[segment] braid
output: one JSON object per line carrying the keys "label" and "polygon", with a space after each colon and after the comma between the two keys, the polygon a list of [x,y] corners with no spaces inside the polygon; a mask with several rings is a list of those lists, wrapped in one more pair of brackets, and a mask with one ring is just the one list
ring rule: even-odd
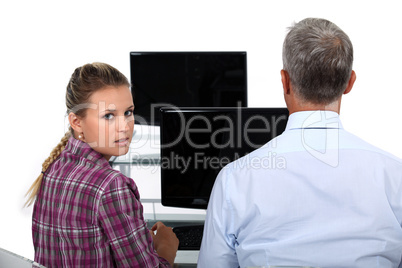
{"label": "braid", "polygon": [[46,159],[42,165],[42,171],[41,173],[30,187],[25,196],[28,196],[28,200],[25,204],[26,207],[30,206],[34,201],[39,191],[44,174],[44,173],[53,162],[61,153],[64,149],[71,135],[72,134],[69,130],[57,145],[52,151],[50,154],[50,156]]}

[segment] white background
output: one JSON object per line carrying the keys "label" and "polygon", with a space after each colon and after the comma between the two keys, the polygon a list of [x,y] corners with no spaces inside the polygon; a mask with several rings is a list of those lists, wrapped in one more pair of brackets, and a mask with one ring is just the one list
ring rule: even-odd
{"label": "white background", "polygon": [[358,77],[351,93],[344,97],[341,113],[344,127],[366,140],[400,157],[402,153],[400,118],[402,114],[400,108],[402,64],[401,10],[398,1],[259,1],[255,0],[243,1],[228,0],[180,1],[176,0],[166,1],[59,1],[2,1],[0,5],[0,68],[1,110],[0,247],[7,249],[32,259],[31,218],[32,208],[23,208],[24,194],[41,170],[41,164],[65,133],[65,89],[70,76],[75,68],[86,63],[97,61],[106,62],[114,66],[129,77],[129,51],[216,51],[223,50],[248,51],[248,74],[249,106],[257,107],[284,106],[280,78],[282,42],[288,26],[306,17],[321,17],[333,21],[347,33],[354,44],[355,54],[354,69]]}

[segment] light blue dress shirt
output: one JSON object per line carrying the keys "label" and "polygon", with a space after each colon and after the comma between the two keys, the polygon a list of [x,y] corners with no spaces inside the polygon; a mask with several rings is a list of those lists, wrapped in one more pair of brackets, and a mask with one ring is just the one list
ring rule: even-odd
{"label": "light blue dress shirt", "polygon": [[211,268],[240,267],[277,265],[325,267],[362,267],[366,268],[381,267],[398,267],[401,261],[402,249],[402,161],[395,157],[363,141],[343,129],[337,113],[320,111],[305,111],[291,114],[285,132],[254,152],[227,165],[218,176],[213,189],[207,212],[203,239],[198,262],[198,268]]}

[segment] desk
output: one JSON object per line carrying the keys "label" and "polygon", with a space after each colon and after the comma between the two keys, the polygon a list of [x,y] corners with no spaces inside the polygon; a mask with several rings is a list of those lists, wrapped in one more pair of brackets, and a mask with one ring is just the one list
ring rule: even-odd
{"label": "desk", "polygon": [[[23,268],[45,268],[45,267],[33,261],[19,255],[11,252],[4,249],[0,248],[0,267],[4,267]],[[177,266],[181,268],[187,267],[187,266]]]}
{"label": "desk", "polygon": [[197,266],[197,264],[174,264],[173,268],[196,268]]}
{"label": "desk", "polygon": [[190,268],[195,267],[198,265],[196,264],[198,259],[199,251],[178,251],[176,256],[174,268]]}
{"label": "desk", "polygon": [[[0,248],[0,267],[27,268],[47,268],[33,261],[19,255],[11,252],[4,249]],[[198,257],[198,251],[182,251],[177,254],[176,258],[176,262],[172,268],[194,268],[198,265],[192,261],[195,259],[196,261]]]}

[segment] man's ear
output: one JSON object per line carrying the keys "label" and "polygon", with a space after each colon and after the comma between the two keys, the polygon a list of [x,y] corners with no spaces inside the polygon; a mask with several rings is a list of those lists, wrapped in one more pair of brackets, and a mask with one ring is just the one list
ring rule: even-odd
{"label": "man's ear", "polygon": [[281,72],[281,79],[283,87],[284,93],[286,95],[290,94],[290,81],[288,72],[282,69]]}
{"label": "man's ear", "polygon": [[356,80],[356,75],[354,71],[352,70],[351,76],[348,83],[346,88],[343,94],[347,94],[351,91],[354,84]]}
{"label": "man's ear", "polygon": [[82,119],[75,114],[71,112],[70,112],[68,116],[69,122],[71,127],[74,131],[76,133],[83,133],[82,128],[81,123],[82,125]]}

